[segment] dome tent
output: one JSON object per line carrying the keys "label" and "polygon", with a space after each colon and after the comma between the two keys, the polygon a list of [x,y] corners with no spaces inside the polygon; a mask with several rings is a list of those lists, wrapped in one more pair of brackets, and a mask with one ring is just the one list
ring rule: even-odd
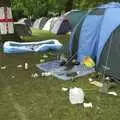
{"label": "dome tent", "polygon": [[82,62],[86,56],[89,56],[93,58],[96,62],[96,71],[98,71],[113,77],[113,78],[118,79],[120,80],[119,69],[120,67],[118,61],[120,61],[120,56],[118,51],[120,51],[119,41],[120,35],[120,14],[119,16],[120,10],[120,4],[112,2],[104,5],[102,5],[92,10],[82,19],[81,20],[77,26],[75,27],[71,36],[69,51],[70,51],[70,56],[74,56],[75,60],[76,58],[81,64]]}
{"label": "dome tent", "polygon": [[59,34],[65,34],[70,31],[70,25],[68,21],[65,17],[59,17],[54,23],[52,29],[51,27],[51,32],[56,34],[59,35],[57,34],[61,35]]}
{"label": "dome tent", "polygon": [[48,20],[48,18],[44,17],[42,17],[36,20],[35,21],[33,24],[32,28],[41,29],[42,29]]}
{"label": "dome tent", "polygon": [[55,22],[58,18],[59,17],[53,17],[49,19],[44,26],[42,30],[52,31],[51,30]]}
{"label": "dome tent", "polygon": [[45,25],[43,29],[43,30],[47,30],[58,35],[59,34],[60,35],[61,33],[61,35],[64,34],[65,34],[70,31],[70,25],[67,19],[65,18],[67,17],[62,16],[61,17],[57,17],[49,19]]}
{"label": "dome tent", "polygon": [[77,24],[78,24],[80,20],[86,13],[86,11],[83,11],[76,9],[74,10],[72,10],[67,12],[62,16],[66,17],[66,20],[67,18],[70,24],[72,30]]}

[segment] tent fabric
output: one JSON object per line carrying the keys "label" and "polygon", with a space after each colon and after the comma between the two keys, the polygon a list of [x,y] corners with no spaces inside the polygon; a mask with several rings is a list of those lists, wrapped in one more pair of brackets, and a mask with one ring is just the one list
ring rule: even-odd
{"label": "tent fabric", "polygon": [[120,10],[120,5],[119,8],[114,8],[116,9],[112,8],[108,8],[110,9],[106,10],[105,15],[101,29],[100,38],[99,37],[100,40],[99,41],[98,52],[97,55],[98,53],[97,58],[97,64],[99,61],[99,59],[103,48],[105,44],[109,38],[110,36],[113,32],[120,24],[120,14],[119,16]]}
{"label": "tent fabric", "polygon": [[[97,64],[98,63],[100,58],[101,53],[106,43],[113,32],[120,24],[120,17],[119,12],[120,14],[120,8],[118,4],[116,6],[115,2],[114,4],[108,4],[106,8],[105,5],[104,4],[103,8],[105,8],[104,15],[87,15],[87,16],[84,21],[82,25],[81,31],[80,29],[79,32],[79,42],[77,54],[78,58],[77,58],[81,63],[85,56],[90,56],[96,59]],[[100,9],[102,8],[102,6],[101,5],[101,8],[97,8]]]}
{"label": "tent fabric", "polygon": [[48,18],[44,17],[42,17],[36,20],[35,21],[33,24],[32,28],[41,29],[42,29],[48,20]]}
{"label": "tent fabric", "polygon": [[[113,77],[111,78],[118,81],[120,81],[120,73],[119,75],[120,67],[120,63],[119,65],[120,57],[120,53],[119,55],[120,47],[120,25],[113,33],[106,44],[103,50],[102,51],[99,63],[98,64],[96,67],[96,71],[99,72],[100,72],[106,75],[107,76]],[[112,40],[111,38],[112,36]]]}
{"label": "tent fabric", "polygon": [[80,19],[78,24],[76,25],[72,31],[70,39],[69,49],[69,53],[71,57],[73,55],[76,60],[77,56],[78,45],[80,34],[83,22],[84,22],[84,20],[89,13],[91,11],[87,11],[89,12],[87,13]]}
{"label": "tent fabric", "polygon": [[59,17],[55,22],[51,30],[52,33],[59,34],[65,34],[70,31],[70,25],[68,21],[65,17]]}
{"label": "tent fabric", "polygon": [[52,29],[55,22],[58,18],[56,17],[52,17],[54,18],[50,18],[46,23],[42,30],[52,31],[50,30]]}
{"label": "tent fabric", "polygon": [[66,20],[67,18],[71,26],[72,31],[74,27],[78,24],[80,20],[86,13],[87,12],[79,10],[75,9],[77,10],[72,10],[64,14],[63,16],[66,17]]}
{"label": "tent fabric", "polygon": [[80,38],[78,45],[78,52],[77,50],[78,57],[78,61],[81,61],[81,63],[86,56],[91,56],[95,58],[97,53],[97,45],[99,41],[98,42],[99,36],[99,32],[101,24],[101,19],[103,18],[102,16],[90,15],[90,16],[88,15],[84,22],[82,26],[81,32],[80,35],[81,33],[79,40]]}
{"label": "tent fabric", "polygon": [[118,2],[109,2],[111,3],[101,5],[101,6],[96,7],[98,8],[116,8],[120,7],[120,3]]}

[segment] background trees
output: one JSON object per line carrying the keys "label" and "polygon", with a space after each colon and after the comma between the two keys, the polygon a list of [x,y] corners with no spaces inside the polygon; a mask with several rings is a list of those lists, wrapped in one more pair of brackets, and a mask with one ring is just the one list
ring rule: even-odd
{"label": "background trees", "polygon": [[[66,12],[72,9],[77,9],[75,8],[80,9],[78,8],[82,9],[86,9],[94,7],[100,4],[109,2],[114,1],[112,0],[11,0],[13,12],[13,16],[17,19],[18,19],[25,16],[35,18],[43,16],[49,16],[53,15],[51,16],[59,15],[64,12]],[[120,1],[120,0],[114,0],[115,1]]]}

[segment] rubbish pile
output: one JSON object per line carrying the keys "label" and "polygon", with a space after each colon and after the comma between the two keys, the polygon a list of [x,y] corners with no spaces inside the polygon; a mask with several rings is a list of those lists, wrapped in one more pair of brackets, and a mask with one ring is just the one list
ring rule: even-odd
{"label": "rubbish pile", "polygon": [[76,104],[82,104],[84,108],[92,108],[93,106],[92,102],[87,102],[89,103],[85,102],[85,94],[82,88],[78,88],[76,87],[72,88],[68,89],[70,88],[64,88],[64,86],[61,90],[65,92],[69,91],[68,92],[69,96],[69,100],[71,104],[75,105]]}

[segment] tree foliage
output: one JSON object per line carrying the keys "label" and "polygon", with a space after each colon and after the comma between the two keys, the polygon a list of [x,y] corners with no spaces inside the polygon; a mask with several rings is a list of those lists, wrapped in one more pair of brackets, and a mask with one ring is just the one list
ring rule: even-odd
{"label": "tree foliage", "polygon": [[[43,16],[48,16],[52,14],[52,15],[56,15],[57,13],[59,16],[62,12],[71,10],[72,9],[85,9],[92,8],[98,5],[109,2],[113,1],[114,0],[12,0],[11,1],[14,15],[16,18],[20,16],[26,16],[35,18]],[[115,0],[114,1],[119,2],[120,0]]]}

